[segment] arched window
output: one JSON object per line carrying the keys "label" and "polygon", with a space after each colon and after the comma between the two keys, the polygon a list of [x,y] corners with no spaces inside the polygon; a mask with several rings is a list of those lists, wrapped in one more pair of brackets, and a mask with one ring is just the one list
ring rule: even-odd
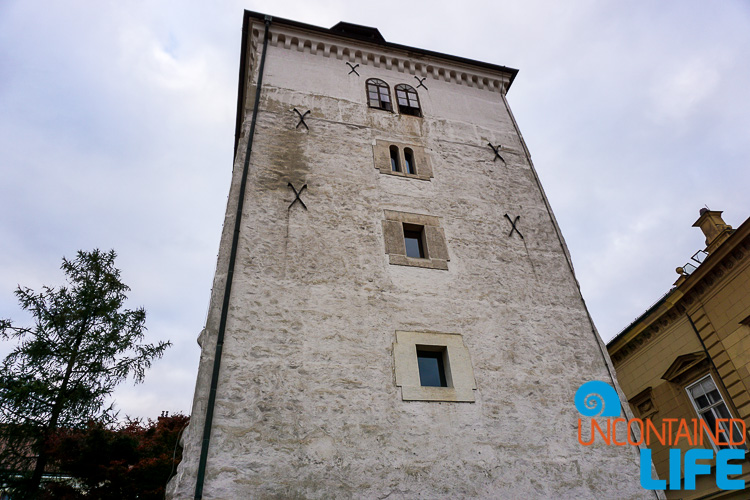
{"label": "arched window", "polygon": [[414,88],[406,84],[400,84],[395,86],[396,95],[398,104],[399,112],[403,114],[422,117],[417,91]]}
{"label": "arched window", "polygon": [[404,152],[405,166],[405,173],[416,175],[416,166],[414,160],[414,156],[413,152],[411,148],[405,148]]}
{"label": "arched window", "polygon": [[401,172],[398,148],[392,145],[389,149],[390,151],[391,169],[395,172]]}
{"label": "arched window", "polygon": [[392,105],[389,86],[383,80],[371,78],[366,81],[367,92],[368,96],[368,103],[369,107],[390,111],[392,111]]}

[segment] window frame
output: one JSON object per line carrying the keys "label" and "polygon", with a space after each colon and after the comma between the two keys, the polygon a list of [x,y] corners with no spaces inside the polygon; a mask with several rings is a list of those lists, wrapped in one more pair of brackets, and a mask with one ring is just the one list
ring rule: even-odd
{"label": "window frame", "polygon": [[399,148],[392,144],[389,148],[389,152],[391,163],[391,172],[398,173],[403,173],[401,168]]}
{"label": "window frame", "polygon": [[[403,83],[394,86],[394,89],[396,97],[396,104],[398,108],[399,114],[418,117],[422,117],[422,109],[418,93],[415,88],[410,85]],[[403,93],[403,99],[406,104],[402,106],[402,97],[399,93]],[[416,103],[416,107],[412,105]]]}
{"label": "window frame", "polygon": [[[450,261],[445,234],[440,224],[440,219],[435,216],[402,212],[391,210],[384,210],[384,220],[382,221],[385,252],[388,256],[388,263],[392,265],[398,265],[431,269],[448,270],[448,261]],[[405,228],[408,231],[414,230],[418,226],[421,230],[422,243],[424,247],[424,258],[406,256]]]}
{"label": "window frame", "polygon": [[[685,391],[695,411],[699,418],[709,424],[708,420],[703,417],[703,414],[711,412],[715,421],[719,418],[726,418],[719,415],[713,410],[723,404],[730,419],[734,418],[721,391],[715,381],[711,372],[699,378],[693,382],[685,386]],[[710,380],[720,399],[717,403],[710,404],[706,408],[700,409],[691,391],[692,388],[699,385],[706,380]],[[715,444],[711,436],[707,436],[709,442],[717,453],[720,449],[745,449],[745,446],[733,445],[729,444],[723,445],[719,445]],[[729,442],[731,437],[729,426],[730,422],[721,425],[724,430],[724,436]],[[741,430],[734,424],[730,424],[734,426],[736,432],[741,435]]]}
{"label": "window frame", "polygon": [[[429,259],[429,254],[427,245],[425,239],[425,230],[423,225],[403,223],[402,225],[404,233],[405,254],[408,258]],[[417,250],[418,256],[409,255],[410,245],[407,244],[407,240],[414,239],[417,243]]]}
{"label": "window frame", "polygon": [[[447,348],[443,347],[428,346],[422,345],[416,345],[416,353],[421,387],[451,387],[452,384],[448,377],[449,371],[445,368],[448,366],[447,353]],[[425,383],[423,376],[423,365],[421,362],[422,359],[436,359],[437,376],[439,385]]]}
{"label": "window frame", "polygon": [[[401,388],[402,401],[475,402],[476,385],[469,351],[464,343],[462,335],[456,333],[401,331],[396,330],[396,340],[393,345],[395,385]],[[419,372],[418,351],[437,351],[443,353],[443,358],[446,386],[422,386]]]}
{"label": "window frame", "polygon": [[416,165],[414,152],[412,148],[406,147],[404,150],[404,173],[407,175],[418,175],[418,171]]}
{"label": "window frame", "polygon": [[[366,97],[369,108],[375,109],[379,109],[384,111],[393,112],[393,103],[392,96],[390,92],[390,86],[383,80],[376,78],[370,78],[366,80]],[[371,96],[371,92],[377,95],[377,106],[373,105],[375,99]],[[371,89],[371,86],[375,88],[374,93]],[[383,100],[385,96],[388,100]],[[385,89],[385,92],[384,92],[380,89]]]}
{"label": "window frame", "polygon": [[[430,181],[434,176],[429,154],[427,150],[422,146],[413,143],[409,144],[385,139],[375,139],[373,142],[373,155],[374,167],[383,174],[409,179],[425,181]],[[394,146],[398,151],[398,155],[400,171],[396,171],[392,170],[391,151]],[[412,172],[408,172],[406,168],[407,157],[410,153],[411,157],[411,162]]]}

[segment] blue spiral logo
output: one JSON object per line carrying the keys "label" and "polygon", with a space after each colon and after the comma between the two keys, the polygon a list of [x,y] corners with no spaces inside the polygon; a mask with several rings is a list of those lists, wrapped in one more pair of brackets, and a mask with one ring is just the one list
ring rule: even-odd
{"label": "blue spiral logo", "polygon": [[580,386],[575,395],[575,405],[578,411],[583,415],[587,417],[594,417],[598,416],[609,417],[619,417],[621,413],[620,399],[614,388],[605,382],[597,381],[590,381]]}

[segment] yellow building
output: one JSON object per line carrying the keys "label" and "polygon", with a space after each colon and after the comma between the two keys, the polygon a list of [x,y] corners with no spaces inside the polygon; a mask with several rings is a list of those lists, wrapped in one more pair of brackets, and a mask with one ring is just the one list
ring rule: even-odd
{"label": "yellow building", "polygon": [[[683,452],[691,448],[721,448],[726,435],[731,434],[734,442],[744,441],[741,437],[750,426],[750,240],[750,218],[735,230],[723,222],[720,211],[703,210],[693,227],[700,227],[706,237],[706,248],[693,256],[690,263],[676,269],[680,276],[670,291],[611,341],[607,347],[615,367],[620,384],[636,416],[644,421],[651,420],[657,430],[672,422],[671,439],[675,438],[677,423],[681,418],[691,422],[700,417],[715,429],[715,420],[731,418],[737,421],[719,423],[726,434],[719,434],[721,441],[717,445],[710,440],[704,430],[698,433],[706,440],[701,444],[682,439],[670,446],[665,437],[665,446],[653,438],[649,446],[652,450],[654,464],[660,479],[669,479],[669,448],[681,448]],[[700,499],[750,498],[748,481],[746,490],[720,490],[715,483],[715,466],[711,476],[698,476],[695,490],[666,490],[667,498]],[[742,465],[743,474],[738,479],[750,481],[750,468],[745,460]],[[748,448],[748,442],[730,447]]]}

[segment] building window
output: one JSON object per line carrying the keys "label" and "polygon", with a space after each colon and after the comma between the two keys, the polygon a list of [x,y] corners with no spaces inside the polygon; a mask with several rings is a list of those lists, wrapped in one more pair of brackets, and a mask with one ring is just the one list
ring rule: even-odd
{"label": "building window", "polygon": [[424,238],[424,227],[410,224],[403,224],[404,232],[404,238],[406,254],[407,257],[416,258],[426,258],[427,256],[425,251]]}
{"label": "building window", "polygon": [[469,352],[460,334],[448,333],[401,331],[396,331],[396,341],[393,346],[395,380],[396,386],[401,388],[402,401],[412,401],[474,402],[476,386]]}
{"label": "building window", "polygon": [[401,172],[399,156],[399,152],[397,147],[392,145],[389,149],[390,150],[391,172]]}
{"label": "building window", "polygon": [[420,117],[422,116],[417,92],[414,88],[406,84],[400,84],[395,87],[399,113]]}
{"label": "building window", "polygon": [[374,167],[384,174],[398,176],[407,179],[414,179],[430,181],[433,175],[430,158],[424,147],[413,144],[400,143],[389,140],[376,139],[373,144],[373,153]]}
{"label": "building window", "polygon": [[404,148],[405,167],[405,171],[407,174],[416,175],[416,166],[414,160],[414,154],[412,148]]}
{"label": "building window", "polygon": [[374,79],[368,79],[366,83],[368,98],[368,103],[369,107],[388,111],[392,111],[392,106],[389,86],[382,80],[372,78]]}
{"label": "building window", "polygon": [[430,346],[417,346],[417,359],[421,386],[426,387],[448,387],[445,371],[444,361],[445,347],[438,350],[431,349]]}
{"label": "building window", "polygon": [[[725,433],[719,435],[719,442],[728,444],[719,444],[718,448],[731,448],[735,447],[727,443],[731,431],[731,441],[736,442],[742,442],[742,435],[739,429],[736,425],[732,425],[730,431],[730,424],[728,420],[732,418],[725,403],[710,374],[686,388],[687,391],[696,411],[701,419],[705,420],[712,432],[716,432],[717,419],[727,419],[727,421],[719,424]],[[716,447],[710,439],[713,447]]]}
{"label": "building window", "polygon": [[433,216],[385,210],[385,219],[383,223],[383,233],[386,253],[389,257],[389,264],[434,269],[447,270],[449,258],[445,236],[438,218]]}

